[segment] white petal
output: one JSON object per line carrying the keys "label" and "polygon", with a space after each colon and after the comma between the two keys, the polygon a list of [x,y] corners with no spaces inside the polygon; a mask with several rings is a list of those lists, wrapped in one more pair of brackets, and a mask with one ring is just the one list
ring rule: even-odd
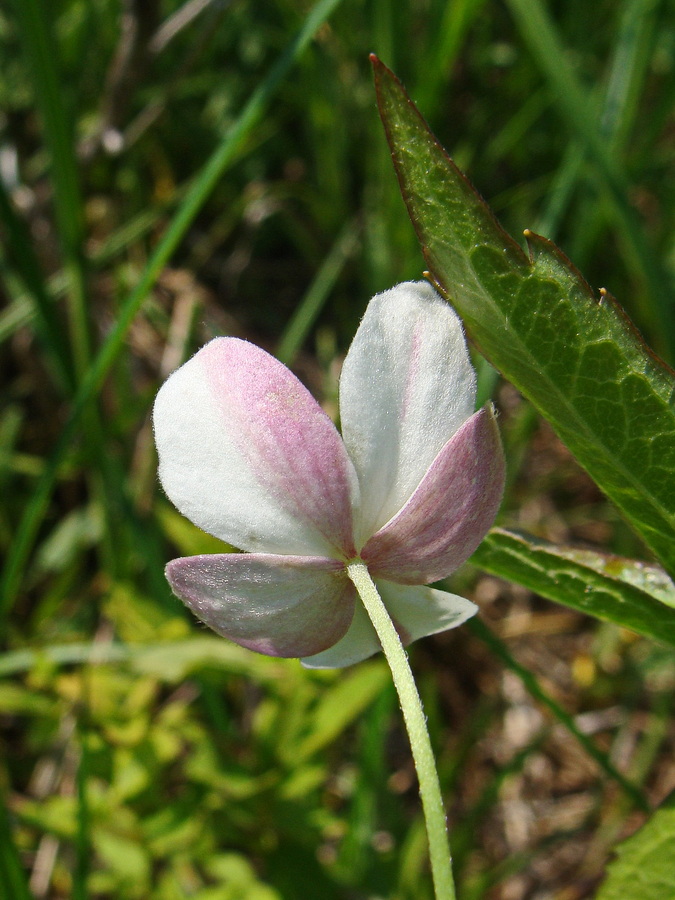
{"label": "white petal", "polygon": [[[377,579],[377,587],[404,645],[408,645],[419,638],[448,630],[462,624],[477,612],[478,607],[466,598],[443,591],[423,586],[405,586]],[[335,668],[348,666],[367,658],[382,649],[379,640],[362,603],[357,596],[352,624],[343,638],[327,650],[301,660],[304,667],[311,668]]]}
{"label": "white petal", "polygon": [[344,363],[340,383],[340,413],[343,438],[358,474],[361,491],[361,519],[357,542],[359,546],[398,512],[410,497],[441,448],[474,411],[475,380],[460,321],[449,305],[425,282],[408,282],[376,296],[371,300]]}
{"label": "white petal", "polygon": [[405,645],[426,636],[442,632],[457,627],[473,616],[479,610],[475,604],[463,597],[425,586],[413,586],[401,585],[382,580],[377,580],[377,585],[386,606],[396,625],[402,640]]}
{"label": "white petal", "polygon": [[201,528],[244,551],[320,556],[353,556],[352,505],[358,493],[357,478],[337,430],[304,386],[287,368],[254,344],[232,338],[219,338],[209,343],[169,378],[157,395],[154,411],[155,437],[159,455],[159,476],[165,491],[177,508]]}

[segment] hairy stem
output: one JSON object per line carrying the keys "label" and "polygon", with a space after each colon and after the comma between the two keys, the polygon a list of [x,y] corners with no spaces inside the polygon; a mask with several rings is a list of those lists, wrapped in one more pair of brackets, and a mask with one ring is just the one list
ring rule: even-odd
{"label": "hairy stem", "polygon": [[437,900],[456,900],[445,814],[437,771],[421,702],[405,651],[390,617],[365,564],[358,559],[347,564],[347,572],[355,586],[376,631],[393,676],[410,742],[419,783],[419,787],[426,824],[433,881]]}

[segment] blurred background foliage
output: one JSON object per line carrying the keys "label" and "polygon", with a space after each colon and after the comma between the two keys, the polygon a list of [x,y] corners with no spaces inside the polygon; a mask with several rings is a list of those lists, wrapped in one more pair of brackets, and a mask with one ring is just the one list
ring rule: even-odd
{"label": "blurred background foliage", "polygon": [[[556,241],[593,284],[614,292],[655,348],[673,363],[675,8],[664,0],[555,0],[322,0],[315,8],[306,0],[16,0],[0,9],[0,269],[3,308],[0,314],[0,544],[4,556],[0,661],[0,885],[11,898],[197,898],[203,900],[430,898],[425,842],[409,755],[384,663],[379,658],[342,673],[306,673],[296,661],[266,660],[205,634],[170,595],[161,570],[169,558],[218,548],[174,511],[158,489],[149,413],[156,388],[172,369],[214,334],[236,334],[260,343],[291,365],[334,415],[340,361],[371,294],[422,273],[422,258],[398,190],[375,107],[367,53],[376,52],[402,79],[437,135],[516,237],[527,226]],[[671,660],[651,645],[530,596],[467,567],[452,582],[479,602],[492,633],[468,629],[426,640],[412,650],[448,802],[462,900],[591,896],[615,842],[674,787]],[[501,520],[541,536],[642,556],[635,538],[526,403],[477,358],[482,392],[498,402],[509,461],[509,486]]]}

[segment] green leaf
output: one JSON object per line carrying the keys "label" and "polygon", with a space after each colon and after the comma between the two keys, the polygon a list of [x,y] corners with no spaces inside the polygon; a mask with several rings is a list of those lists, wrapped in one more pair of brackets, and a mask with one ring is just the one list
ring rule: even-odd
{"label": "green leaf", "polygon": [[607,877],[596,896],[596,900],[628,900],[633,897],[642,900],[675,900],[675,810],[675,802],[672,797],[658,810],[639,831],[617,847],[617,859],[610,864]]}
{"label": "green leaf", "polygon": [[523,585],[549,599],[675,647],[675,585],[659,567],[599,553],[558,546],[524,535],[497,528],[490,532],[470,561],[485,571]]}
{"label": "green leaf", "polygon": [[27,715],[47,717],[54,709],[53,700],[34,691],[11,683],[0,683],[0,712],[4,715]]}
{"label": "green leaf", "polygon": [[96,851],[106,868],[112,870],[116,877],[121,893],[133,887],[147,888],[149,882],[151,867],[151,862],[147,849],[139,844],[139,840],[119,834],[105,826],[96,829],[94,833],[94,840]]}
{"label": "green leaf", "polygon": [[308,758],[334,741],[336,737],[352,724],[374,701],[390,682],[389,668],[379,659],[361,665],[346,674],[332,687],[326,691],[312,718],[307,735],[300,745],[294,748],[293,760],[295,764]]}
{"label": "green leaf", "polygon": [[675,571],[675,374],[651,353],[616,302],[603,291],[597,296],[559,249],[545,239],[528,232],[529,257],[499,225],[492,213],[435,139],[398,80],[378,60],[374,61],[379,106],[403,195],[434,279],[462,315],[469,336],[487,357],[543,414],[597,483],[616,504],[671,573]]}
{"label": "green leaf", "polygon": [[243,675],[259,683],[274,682],[283,677],[284,667],[298,664],[264,657],[215,636],[200,635],[182,640],[130,645],[115,642],[107,644],[77,643],[47,646],[34,650],[24,649],[0,654],[0,677],[28,671],[36,667],[47,668],[68,665],[108,665],[126,663],[136,672],[170,683],[180,682],[206,667]]}

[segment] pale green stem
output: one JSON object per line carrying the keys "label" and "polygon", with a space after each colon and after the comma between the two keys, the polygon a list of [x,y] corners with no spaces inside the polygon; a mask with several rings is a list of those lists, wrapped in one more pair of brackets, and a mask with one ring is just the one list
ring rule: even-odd
{"label": "pale green stem", "polygon": [[365,564],[360,560],[355,560],[347,564],[347,571],[364,605],[377,634],[393,676],[410,742],[419,784],[419,788],[426,824],[433,881],[437,900],[456,900],[445,813],[436,767],[420,697],[410,667],[406,653],[390,617]]}

